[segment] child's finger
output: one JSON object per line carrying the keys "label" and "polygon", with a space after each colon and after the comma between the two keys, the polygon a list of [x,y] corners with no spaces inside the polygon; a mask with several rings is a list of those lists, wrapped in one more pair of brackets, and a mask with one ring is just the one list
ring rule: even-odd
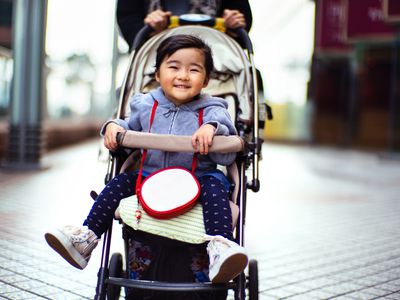
{"label": "child's finger", "polygon": [[204,155],[208,154],[209,144],[207,140],[206,139],[205,137],[203,144],[204,145],[204,149],[203,153]]}
{"label": "child's finger", "polygon": [[202,154],[203,156],[204,152],[204,143],[202,138],[199,138],[198,140],[199,146],[199,150],[200,154]]}
{"label": "child's finger", "polygon": [[209,135],[211,136],[208,136],[207,141],[209,146],[212,146],[213,139],[213,135]]}
{"label": "child's finger", "polygon": [[193,135],[191,140],[192,146],[194,149],[197,149],[197,136],[195,135]]}

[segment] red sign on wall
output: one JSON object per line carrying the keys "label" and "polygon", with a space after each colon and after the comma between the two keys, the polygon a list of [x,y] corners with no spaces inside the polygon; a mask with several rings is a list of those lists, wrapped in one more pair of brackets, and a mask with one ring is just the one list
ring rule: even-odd
{"label": "red sign on wall", "polygon": [[[386,23],[383,8],[383,0],[345,0],[347,12],[346,15],[347,24],[345,32],[346,38],[348,42],[379,40],[389,40],[394,38],[395,28],[390,24]],[[393,0],[396,1],[400,0]]]}
{"label": "red sign on wall", "polygon": [[399,22],[400,24],[400,1],[398,0],[384,0],[383,3],[383,9],[384,13],[385,21],[390,22]]}
{"label": "red sign on wall", "polygon": [[316,4],[316,12],[315,35],[315,51],[317,54],[326,53],[338,54],[343,53],[345,54],[349,52],[350,48],[346,43],[345,38],[343,33],[345,28],[346,11],[345,3],[341,0],[320,0],[315,2]]}

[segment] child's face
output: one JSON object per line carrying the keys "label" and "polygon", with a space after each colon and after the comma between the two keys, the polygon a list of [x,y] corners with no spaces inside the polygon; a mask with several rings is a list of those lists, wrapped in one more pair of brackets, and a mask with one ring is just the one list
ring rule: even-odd
{"label": "child's face", "polygon": [[184,48],[177,51],[168,57],[164,58],[156,75],[156,79],[160,84],[164,92],[166,97],[176,105],[180,105],[191,101],[194,97],[200,93],[202,88],[207,86],[208,82],[205,67],[205,58],[204,54],[201,50],[194,48]]}

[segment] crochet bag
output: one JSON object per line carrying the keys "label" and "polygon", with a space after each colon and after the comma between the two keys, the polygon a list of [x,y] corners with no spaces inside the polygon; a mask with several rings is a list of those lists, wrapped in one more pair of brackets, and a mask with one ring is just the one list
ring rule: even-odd
{"label": "crochet bag", "polygon": [[[168,219],[157,219],[150,216],[144,211],[140,213],[140,220],[137,219],[137,213],[142,209],[135,194],[130,197],[122,199],[117,210],[117,218],[121,218],[126,225],[133,228],[133,229],[168,238],[192,244],[200,244],[205,242],[204,238],[206,234],[203,218],[203,210],[202,205],[198,203],[190,210],[174,218]],[[237,205],[231,201],[229,201],[233,220],[232,228],[235,227],[238,219],[239,209]]]}
{"label": "crochet bag", "polygon": [[205,242],[204,237],[206,233],[205,230],[203,218],[203,210],[201,204],[197,204],[190,210],[174,218],[166,219],[157,219],[150,216],[144,210],[140,214],[140,220],[137,219],[137,215],[141,208],[140,204],[137,199],[136,195],[132,196],[121,200],[118,210],[118,212],[125,225],[132,227],[133,229],[172,239],[192,244],[200,244]]}

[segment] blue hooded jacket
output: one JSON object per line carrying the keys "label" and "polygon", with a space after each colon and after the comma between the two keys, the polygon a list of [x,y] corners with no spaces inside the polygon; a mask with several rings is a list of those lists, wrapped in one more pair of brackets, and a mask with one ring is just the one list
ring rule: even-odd
{"label": "blue hooded jacket", "polygon": [[[204,108],[203,119],[203,124],[211,124],[216,128],[215,135],[236,135],[237,132],[233,123],[227,110],[227,103],[224,99],[210,96],[206,94],[200,94],[197,99],[181,105],[177,106],[166,98],[162,89],[158,88],[146,94],[138,93],[131,97],[130,104],[131,115],[127,120],[117,119],[112,121],[126,129],[143,132],[149,132],[149,127],[150,117],[155,99],[158,103],[158,105],[151,130],[152,133],[178,135],[186,135],[191,136],[199,127],[198,121],[200,108]],[[147,173],[151,173],[163,168],[173,166],[181,166],[191,171],[193,153],[169,152],[154,150],[148,150],[146,160],[142,169]],[[216,170],[217,164],[224,165],[230,165],[236,159],[236,153],[220,154],[222,153],[210,153],[206,155],[198,155],[198,159],[195,174],[198,177]]]}

